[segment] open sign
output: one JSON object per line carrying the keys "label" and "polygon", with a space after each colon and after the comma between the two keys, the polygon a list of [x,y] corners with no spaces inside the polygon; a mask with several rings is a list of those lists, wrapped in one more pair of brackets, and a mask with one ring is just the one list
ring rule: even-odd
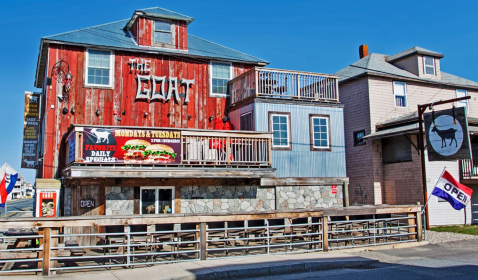
{"label": "open sign", "polygon": [[84,200],[80,200],[80,207],[83,208],[94,208],[95,206],[95,202],[94,200],[90,200],[86,199]]}

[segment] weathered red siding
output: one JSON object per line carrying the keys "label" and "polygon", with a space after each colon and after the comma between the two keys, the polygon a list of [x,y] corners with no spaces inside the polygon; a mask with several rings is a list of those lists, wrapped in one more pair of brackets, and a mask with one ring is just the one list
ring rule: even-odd
{"label": "weathered red siding", "polygon": [[[158,54],[147,54],[119,51],[115,51],[114,88],[110,89],[88,87],[84,87],[85,55],[86,49],[82,47],[57,45],[51,44],[49,48],[48,65],[52,65],[60,60],[68,61],[73,78],[73,84],[69,94],[69,103],[60,103],[56,97],[62,90],[62,85],[53,80],[51,89],[47,89],[47,106],[52,103],[56,108],[47,111],[44,145],[44,164],[41,176],[45,178],[54,178],[57,171],[60,142],[62,137],[67,131],[70,124],[79,124],[137,126],[170,127],[213,129],[213,122],[208,121],[209,116],[223,118],[227,99],[209,97],[209,63],[203,61]],[[135,100],[137,85],[136,73],[130,73],[129,58],[141,58],[151,60],[151,74],[158,76],[176,77],[180,79],[195,79],[195,83],[190,88],[189,95],[190,103],[184,103],[184,97],[178,102],[172,97],[168,102],[158,101]],[[250,69],[252,65],[234,63],[233,77],[237,76]],[[75,113],[62,114],[62,107],[70,109],[75,106]],[[181,86],[179,90],[180,95],[185,93],[185,87]],[[116,110],[121,121],[116,120],[113,114]],[[97,109],[101,109],[99,116],[95,113]],[[123,116],[122,111],[127,112]]]}
{"label": "weathered red siding", "polygon": [[[130,29],[130,31],[139,45],[144,46],[152,46],[153,34],[153,20],[141,17],[137,17]],[[183,21],[172,21],[173,25],[173,36],[174,44],[176,49],[185,50],[187,49],[187,23]]]}

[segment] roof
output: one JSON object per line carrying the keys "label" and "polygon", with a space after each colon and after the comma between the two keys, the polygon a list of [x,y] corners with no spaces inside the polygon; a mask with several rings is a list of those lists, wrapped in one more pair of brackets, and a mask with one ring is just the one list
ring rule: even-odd
{"label": "roof", "polygon": [[389,137],[400,135],[415,133],[419,133],[419,128],[418,123],[411,123],[413,124],[409,124],[397,127],[390,128],[381,130],[370,134],[362,138],[365,140],[370,140]]}
{"label": "roof", "polygon": [[443,58],[444,56],[443,54],[429,50],[416,46],[414,47],[409,49],[401,52],[394,55],[388,56],[387,60],[388,62],[392,62],[406,57],[415,54],[415,53],[427,55]]}
{"label": "roof", "polygon": [[400,77],[408,79],[433,83],[457,85],[468,87],[478,87],[478,83],[467,79],[463,78],[441,71],[441,80],[423,78],[405,70],[399,68],[387,61],[389,56],[382,54],[372,53],[367,56],[337,72],[334,74],[340,76],[339,83],[345,82],[345,81],[357,78],[364,75],[370,74]]}
{"label": "roof", "polygon": [[156,17],[179,20],[186,21],[188,24],[195,20],[194,19],[194,18],[175,12],[158,7],[153,7],[151,8],[139,9],[134,12],[140,12],[148,16],[155,17]]}

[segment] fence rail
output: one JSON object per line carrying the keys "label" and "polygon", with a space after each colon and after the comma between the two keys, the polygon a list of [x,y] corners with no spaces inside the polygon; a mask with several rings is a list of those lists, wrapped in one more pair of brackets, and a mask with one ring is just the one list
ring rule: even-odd
{"label": "fence rail", "polygon": [[[420,206],[379,206],[261,212],[247,213],[231,213],[191,215],[180,214],[162,215],[74,217],[50,218],[44,219],[20,218],[7,221],[0,221],[0,227],[9,229],[30,226],[38,230],[38,234],[7,236],[0,236],[3,248],[0,252],[0,274],[31,273],[41,272],[45,275],[50,275],[54,272],[63,273],[69,271],[144,266],[165,263],[266,254],[282,254],[333,250],[346,248],[421,241],[421,225]],[[96,233],[77,233],[82,227],[91,230],[92,225],[96,226]]]}
{"label": "fence rail", "polygon": [[478,177],[478,160],[464,159],[466,160],[460,160],[461,173],[462,179],[471,179],[474,177]]}
{"label": "fence rail", "polygon": [[260,68],[256,67],[237,77],[229,82],[229,92],[231,96],[231,104],[239,102],[252,96],[259,96],[269,98],[293,99],[326,102],[339,102],[338,85],[338,77],[333,75],[281,70],[276,69]]}

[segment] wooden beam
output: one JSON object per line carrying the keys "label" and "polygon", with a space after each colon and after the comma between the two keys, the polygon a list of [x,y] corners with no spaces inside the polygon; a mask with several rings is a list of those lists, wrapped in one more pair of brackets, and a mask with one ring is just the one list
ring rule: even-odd
{"label": "wooden beam", "polygon": [[51,276],[50,273],[50,265],[51,239],[51,228],[48,227],[43,229],[43,248],[42,269],[42,275],[45,276]]}
{"label": "wooden beam", "polygon": [[328,237],[328,218],[329,217],[325,216],[322,218],[322,222],[323,240],[323,251],[326,252],[329,250]]}
{"label": "wooden beam", "polygon": [[314,185],[338,185],[349,182],[349,177],[313,177],[307,178],[309,177],[299,177],[297,178],[261,178],[261,186],[299,186],[303,185],[307,186]]}
{"label": "wooden beam", "polygon": [[202,260],[206,260],[207,256],[207,223],[203,222],[201,223],[200,224],[200,259]]}

